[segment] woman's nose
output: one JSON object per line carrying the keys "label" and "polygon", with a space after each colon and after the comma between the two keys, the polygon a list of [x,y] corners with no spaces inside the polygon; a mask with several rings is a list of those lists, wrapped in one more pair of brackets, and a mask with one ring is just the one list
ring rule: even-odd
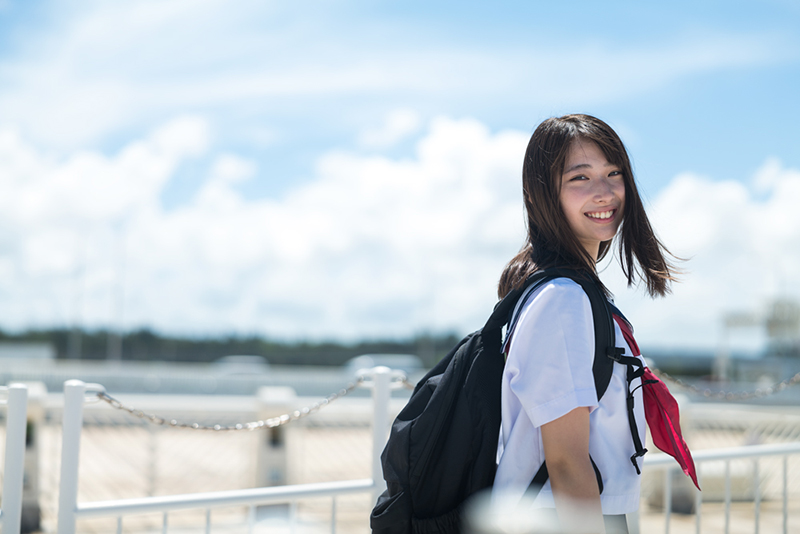
{"label": "woman's nose", "polygon": [[595,181],[594,194],[594,198],[599,201],[600,200],[606,201],[611,199],[614,195],[614,190],[610,181],[606,178],[600,178]]}

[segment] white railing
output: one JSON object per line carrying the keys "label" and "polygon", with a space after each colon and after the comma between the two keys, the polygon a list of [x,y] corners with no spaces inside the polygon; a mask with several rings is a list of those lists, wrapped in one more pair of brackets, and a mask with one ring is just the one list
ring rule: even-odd
{"label": "white railing", "polygon": [[[97,392],[102,390],[101,386],[75,380],[67,381],[64,386],[64,398],[61,473],[58,506],[58,534],[74,534],[77,519],[104,517],[116,518],[118,532],[122,531],[123,518],[132,514],[157,513],[163,514],[163,533],[168,531],[171,511],[196,509],[205,511],[206,533],[211,530],[212,509],[230,506],[247,506],[250,532],[256,527],[256,505],[289,504],[289,522],[295,522],[298,502],[311,498],[329,498],[331,502],[330,532],[335,532],[337,527],[337,498],[343,495],[371,492],[373,500],[385,489],[380,464],[380,454],[385,443],[390,421],[389,402],[395,374],[387,368],[375,368],[368,373],[371,379],[361,385],[373,389],[372,434],[372,479],[349,480],[339,482],[297,485],[82,503],[78,502],[78,468],[84,404],[97,400]],[[789,533],[789,456],[800,454],[800,443],[762,445],[695,451],[694,457],[701,483],[704,472],[710,480],[709,462],[724,463],[724,532],[728,532],[731,525],[731,462],[752,460],[753,468],[745,475],[752,478],[752,496],[747,500],[753,504],[753,532],[758,533],[761,528],[762,489],[760,485],[763,466],[759,460],[768,457],[782,459],[782,532]],[[3,532],[18,532],[21,518],[22,491],[26,425],[27,388],[19,383],[0,389],[7,392],[8,409],[2,508],[0,515]],[[672,511],[673,483],[671,472],[679,468],[672,458],[662,453],[645,457],[646,471],[664,470],[664,532],[670,533]],[[702,514],[703,494],[694,491],[695,532],[702,532]],[[631,533],[639,532],[638,520],[631,524]]]}
{"label": "white railing", "polygon": [[[336,512],[337,496],[372,491],[375,485],[371,479],[338,482],[282,486],[179,495],[98,502],[78,505],[73,514],[74,519],[98,517],[117,517],[117,532],[122,532],[123,516],[143,513],[162,512],[163,522],[163,533],[168,531],[169,512],[184,509],[205,509],[205,533],[211,532],[211,512],[213,508],[228,506],[248,506],[248,531],[252,533],[255,525],[255,506],[260,505],[289,503],[292,507],[290,523],[295,522],[295,508],[298,501],[316,497],[330,497],[332,503],[331,532],[336,532]],[[59,533],[71,531],[65,529],[59,524]]]}
{"label": "white railing", "polygon": [[331,533],[336,531],[336,497],[345,494],[371,492],[374,499],[386,488],[381,472],[380,456],[389,430],[389,403],[391,395],[393,371],[385,367],[376,367],[365,374],[372,380],[362,382],[361,386],[373,388],[373,444],[372,479],[353,480],[340,482],[296,485],[239,490],[96,502],[92,503],[78,503],[78,467],[84,403],[97,401],[97,393],[103,389],[99,384],[87,384],[78,380],[67,381],[64,386],[64,400],[61,471],[58,514],[58,534],[75,534],[77,519],[92,517],[117,517],[117,532],[122,532],[123,516],[148,512],[159,512],[163,514],[163,533],[168,531],[169,512],[178,509],[204,509],[206,516],[206,532],[211,532],[211,509],[225,506],[240,505],[249,507],[248,523],[251,533],[255,522],[255,507],[259,505],[285,503],[291,506],[290,520],[294,521],[297,501],[313,497],[331,497],[332,504]]}
{"label": "white railing", "polygon": [[3,528],[3,532],[14,533],[20,531],[21,522],[26,440],[27,410],[27,400],[28,394],[27,387],[22,384],[12,384],[7,387],[0,388],[0,391],[7,391],[7,400],[1,400],[0,404],[7,404],[6,439],[3,478],[2,508],[0,512],[0,523]]}
{"label": "white railing", "polygon": [[[702,467],[705,462],[724,461],[725,490],[724,501],[724,533],[728,534],[730,529],[731,501],[731,461],[750,458],[753,460],[754,522],[753,533],[758,534],[760,529],[761,495],[759,472],[759,460],[766,456],[782,456],[782,533],[789,534],[788,518],[788,456],[800,453],[800,443],[795,443],[758,445],[730,448],[696,451],[693,455],[697,470],[698,478],[702,488]],[[645,458],[645,468],[665,468],[664,485],[665,534],[669,534],[672,508],[672,471],[679,468],[674,459],[666,454],[657,454]],[[695,490],[695,531],[699,534],[701,530],[702,518],[702,492]]]}

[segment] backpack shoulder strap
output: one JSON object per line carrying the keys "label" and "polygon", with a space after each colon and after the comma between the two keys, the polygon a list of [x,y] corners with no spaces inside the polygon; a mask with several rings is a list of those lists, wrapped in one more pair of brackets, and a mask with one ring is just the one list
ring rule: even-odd
{"label": "backpack shoulder strap", "polygon": [[[640,439],[634,413],[634,398],[631,384],[634,379],[642,376],[644,369],[640,360],[634,357],[625,356],[623,348],[616,347],[616,338],[612,310],[618,311],[605,297],[594,283],[587,283],[582,280],[575,280],[584,288],[592,304],[593,314],[595,324],[596,354],[593,366],[593,371],[598,400],[602,397],[609,385],[614,363],[619,363],[627,367],[627,389],[626,404],[628,420],[635,451],[630,460],[637,473],[642,474],[637,460],[647,452]],[[625,317],[619,312],[620,318]]]}
{"label": "backpack shoulder strap", "polygon": [[595,282],[584,278],[572,279],[581,286],[588,297],[591,305],[594,325],[595,343],[595,356],[593,366],[593,374],[598,401],[602,398],[606,391],[610,382],[613,371],[614,362],[623,353],[623,349],[617,349],[615,341],[615,331],[610,304]]}
{"label": "backpack shoulder strap", "polygon": [[621,353],[621,349],[617,349],[615,345],[615,332],[611,309],[611,305],[597,285],[595,281],[577,271],[563,268],[550,268],[536,273],[530,277],[521,287],[512,291],[496,306],[495,311],[487,324],[494,322],[500,322],[499,326],[508,323],[510,333],[517,322],[518,314],[508,319],[519,298],[525,293],[524,298],[517,310],[521,310],[527,300],[532,294],[536,288],[549,281],[557,278],[568,278],[580,285],[589,299],[592,311],[595,342],[595,354],[593,366],[593,374],[598,401],[603,396],[609,385],[615,360]]}
{"label": "backpack shoulder strap", "polygon": [[550,279],[556,277],[549,275],[547,271],[538,271],[532,275],[518,288],[512,290],[501,300],[495,306],[494,310],[484,326],[484,330],[503,328],[501,327],[510,322],[509,318],[519,299],[523,294],[534,286],[538,286]]}

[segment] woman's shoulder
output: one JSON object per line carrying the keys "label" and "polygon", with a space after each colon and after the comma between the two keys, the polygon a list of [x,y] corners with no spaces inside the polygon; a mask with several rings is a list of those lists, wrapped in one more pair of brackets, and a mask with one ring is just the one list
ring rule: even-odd
{"label": "woman's shoulder", "polygon": [[569,278],[556,278],[545,283],[537,289],[519,312],[518,319],[509,335],[509,361],[515,369],[523,369],[539,359],[535,358],[531,359],[531,354],[544,355],[549,358],[554,354],[561,354],[565,357],[558,360],[565,364],[574,360],[573,355],[579,360],[586,355],[593,357],[593,326],[591,306],[588,297],[580,285]]}
{"label": "woman's shoulder", "polygon": [[570,278],[560,277],[549,281],[538,287],[519,309],[520,322],[526,323],[532,320],[538,323],[547,324],[566,321],[571,322],[577,319],[591,314],[591,306],[588,297],[581,286]]}
{"label": "woman's shoulder", "polygon": [[533,296],[532,301],[537,301],[541,304],[553,302],[574,303],[579,303],[588,302],[588,297],[581,286],[576,282],[570,278],[564,277],[559,277],[544,283],[536,292]]}

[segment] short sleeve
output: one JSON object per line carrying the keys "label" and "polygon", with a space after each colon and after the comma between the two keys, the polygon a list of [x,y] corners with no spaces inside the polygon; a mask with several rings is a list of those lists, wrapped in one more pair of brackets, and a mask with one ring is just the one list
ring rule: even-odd
{"label": "short sleeve", "polygon": [[592,370],[595,348],[592,312],[589,300],[582,288],[572,280],[564,278],[551,281],[536,291],[530,300],[522,309],[510,343],[508,359],[506,363],[504,384],[516,398],[536,428],[563,416],[579,407],[597,408],[598,403]]}

